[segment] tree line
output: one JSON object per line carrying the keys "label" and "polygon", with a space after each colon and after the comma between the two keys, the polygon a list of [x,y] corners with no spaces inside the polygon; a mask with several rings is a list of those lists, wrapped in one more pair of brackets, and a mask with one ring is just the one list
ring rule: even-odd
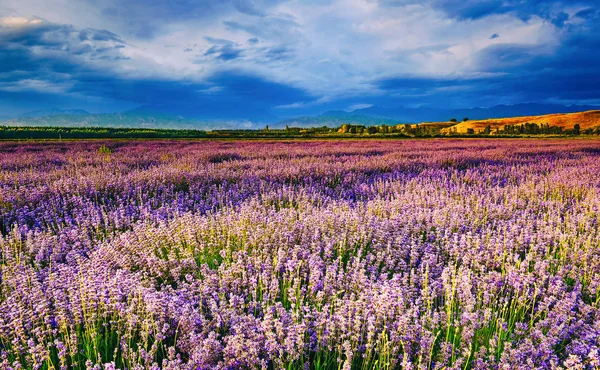
{"label": "tree line", "polygon": [[221,138],[273,138],[296,138],[327,137],[332,138],[355,137],[388,137],[393,138],[461,136],[496,136],[551,135],[573,136],[580,135],[600,135],[600,126],[583,130],[579,124],[575,124],[572,129],[565,129],[559,126],[553,126],[548,124],[525,123],[493,128],[489,125],[479,131],[469,127],[466,133],[457,132],[456,128],[451,127],[446,130],[442,131],[443,127],[429,124],[406,124],[369,126],[365,125],[345,124],[333,128],[326,126],[305,128],[299,127],[271,128],[267,126],[263,129],[225,130],[216,130],[210,131],[183,129],[108,128],[82,127],[24,127],[0,126],[0,139],[102,139],[106,138],[125,139],[161,139],[178,138],[182,139]]}

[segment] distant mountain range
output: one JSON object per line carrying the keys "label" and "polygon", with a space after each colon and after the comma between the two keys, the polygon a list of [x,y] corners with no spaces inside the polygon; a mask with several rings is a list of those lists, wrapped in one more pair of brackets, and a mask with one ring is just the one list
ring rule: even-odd
{"label": "distant mountain range", "polygon": [[454,118],[460,121],[466,117],[472,120],[526,116],[534,116],[555,113],[569,113],[593,110],[600,110],[599,106],[568,105],[526,103],[513,105],[499,105],[487,108],[450,109],[434,108],[424,108],[388,107],[373,106],[352,111],[333,110],[317,115],[282,120],[266,112],[255,112],[247,117],[232,106],[231,113],[224,116],[208,108],[200,110],[188,107],[181,112],[175,107],[144,106],[122,113],[92,114],[84,110],[74,109],[63,110],[56,108],[34,111],[10,118],[0,116],[0,124],[14,126],[55,126],[78,127],[121,127],[144,128],[173,128],[211,130],[216,129],[255,129],[262,128],[267,124],[274,128],[295,127],[315,127],[326,126],[335,127],[345,123],[367,125],[432,122],[444,122]]}
{"label": "distant mountain range", "polygon": [[201,102],[196,104],[185,102],[184,103],[173,105],[143,105],[128,111],[126,113],[148,116],[166,115],[171,116],[180,116],[192,120],[209,122],[224,121],[235,121],[239,120],[264,123],[273,123],[279,121],[280,118],[261,108],[238,107],[234,102],[229,106],[224,106],[220,103],[213,104],[206,102]]}
{"label": "distant mountain range", "polygon": [[25,118],[46,117],[64,115],[70,115],[79,116],[90,115],[90,113],[84,110],[80,109],[67,109],[49,108],[51,109],[38,110],[27,112],[19,116],[19,118]]}
{"label": "distant mountain range", "polygon": [[164,115],[154,115],[135,113],[117,113],[91,114],[57,114],[45,116],[22,116],[18,118],[11,118],[0,121],[0,125],[13,126],[69,127],[97,127],[120,128],[142,128],[157,129],[161,128],[209,130],[222,129],[255,128],[261,128],[265,126],[254,127],[252,122],[243,120],[223,121],[206,121],[192,120],[181,117]]}
{"label": "distant mountain range", "polygon": [[287,126],[294,127],[302,127],[339,126],[346,123],[365,125],[398,124],[396,119],[372,115],[357,113],[357,111],[348,112],[344,111],[329,111],[320,115],[314,116],[308,116],[289,119],[275,123],[277,127]]}

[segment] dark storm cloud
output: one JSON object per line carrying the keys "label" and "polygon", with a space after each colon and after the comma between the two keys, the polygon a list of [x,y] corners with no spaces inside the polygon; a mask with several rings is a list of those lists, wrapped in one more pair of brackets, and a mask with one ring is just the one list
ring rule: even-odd
{"label": "dark storm cloud", "polygon": [[264,54],[265,58],[273,61],[280,60],[286,60],[293,59],[294,55],[294,50],[286,45],[280,45],[270,48],[266,48]]}
{"label": "dark storm cloud", "polygon": [[126,43],[122,40],[115,34],[107,30],[98,30],[86,29],[79,32],[79,37],[81,41],[91,40],[96,41],[114,41],[122,44]]}
{"label": "dark storm cloud", "polygon": [[[211,111],[215,117],[231,115],[232,105],[236,107],[235,112],[259,119],[267,116],[268,109],[274,105],[293,103],[298,100],[314,98],[301,90],[272,82],[240,72],[220,73],[208,78],[202,84],[175,80],[130,78],[117,77],[112,71],[82,61],[125,58],[120,52],[123,41],[119,36],[108,31],[88,29],[78,30],[71,26],[43,23],[18,30],[0,29],[0,90],[5,98],[12,96],[15,101],[29,101],[44,100],[62,102],[69,96],[88,96],[114,101],[124,101],[138,105],[170,107],[170,112],[192,116]],[[233,60],[243,51],[227,40],[208,39],[215,44],[204,54],[223,60]],[[275,54],[284,52],[276,49]],[[54,99],[48,99],[49,93]]]}
{"label": "dark storm cloud", "polygon": [[301,26],[295,19],[284,16],[275,16],[271,17],[267,17],[258,22],[240,22],[227,20],[222,23],[231,31],[244,32],[254,36],[254,38],[269,39],[287,37],[292,38],[296,38],[301,31]]}
{"label": "dark storm cloud", "polygon": [[242,13],[249,15],[256,16],[265,16],[265,13],[253,2],[255,1],[245,0],[233,0],[233,4],[236,10],[237,10]]}
{"label": "dark storm cloud", "polygon": [[41,22],[17,27],[0,26],[0,69],[4,84],[26,79],[43,80],[51,83],[69,79],[87,67],[81,63],[81,58],[88,60],[117,60],[123,57],[120,52],[123,42],[118,36],[106,30],[86,29],[78,30],[69,25],[62,25],[39,21]]}
{"label": "dark storm cloud", "polygon": [[[496,99],[507,98],[512,102],[546,101],[552,99],[568,101],[600,100],[600,76],[597,72],[597,62],[600,58],[600,32],[592,34],[577,32],[568,37],[560,48],[554,53],[541,53],[527,46],[505,44],[493,45],[483,50],[478,57],[482,73],[476,78],[441,78],[437,79],[409,77],[379,80],[378,86],[388,92],[399,96],[424,94],[428,96],[426,100],[442,104],[454,101],[492,102]],[[591,27],[590,31],[600,31],[600,27],[596,23],[585,27]]]}
{"label": "dark storm cloud", "polygon": [[480,66],[481,71],[486,72],[506,72],[508,67],[509,68],[513,67],[518,68],[525,65],[530,62],[542,52],[543,46],[534,47],[520,44],[495,44],[487,47],[480,51],[475,57],[476,61]]}
{"label": "dark storm cloud", "polygon": [[209,36],[205,36],[204,39],[212,44],[219,44],[223,45],[228,44],[234,44],[234,42],[233,41],[219,38],[214,38]]}
{"label": "dark storm cloud", "polygon": [[560,24],[565,15],[560,11],[566,6],[588,6],[592,7],[597,4],[597,0],[572,0],[574,1],[538,0],[525,1],[523,0],[429,0],[425,1],[405,0],[373,0],[384,6],[401,6],[411,4],[424,4],[442,10],[451,17],[462,20],[473,20],[496,14],[502,14],[513,13],[517,15],[522,19],[526,20],[536,16],[556,22]]}
{"label": "dark storm cloud", "polygon": [[141,106],[140,111],[144,112],[179,115],[191,118],[214,119],[237,119],[242,118],[260,121],[273,121],[270,111],[273,105],[289,104],[296,101],[314,98],[301,90],[268,81],[256,76],[250,76],[246,74],[230,72],[214,75],[204,83],[182,83],[177,81],[108,79],[101,75],[90,76],[86,79],[78,82],[74,89],[80,93],[106,97],[113,100],[134,102]]}
{"label": "dark storm cloud", "polygon": [[[378,86],[385,91],[402,96],[406,96],[411,94],[428,96],[427,100],[436,102],[467,101],[483,101],[492,102],[496,98],[508,98],[511,102],[544,101],[552,99],[568,101],[600,100],[600,75],[597,71],[600,54],[600,13],[592,8],[586,8],[573,15],[584,22],[568,23],[570,17],[564,11],[557,11],[558,5],[567,3],[537,1],[525,3],[506,1],[501,5],[490,1],[488,14],[501,13],[508,9],[524,16],[542,15],[552,24],[563,32],[560,44],[555,50],[546,50],[546,45],[506,44],[493,44],[478,52],[474,57],[479,69],[469,78],[445,78],[409,77],[385,79],[378,81]],[[462,5],[452,8],[453,14],[465,18],[485,15],[486,12],[474,12],[469,0]],[[568,3],[585,5],[588,1]],[[494,34],[489,39],[497,39],[500,35]],[[450,1],[442,7],[450,7]],[[476,9],[483,9],[479,3]]]}
{"label": "dark storm cloud", "polygon": [[[226,61],[236,59],[242,54],[242,49],[237,48],[232,44],[226,44],[222,45],[215,45],[209,48],[204,54],[204,56],[210,56]],[[203,63],[200,60],[199,63]]]}
{"label": "dark storm cloud", "polygon": [[597,16],[600,11],[596,9],[592,8],[587,8],[582,10],[581,10],[576,13],[575,16],[579,18],[586,19],[592,19]]}
{"label": "dark storm cloud", "polygon": [[[31,16],[27,22],[14,20],[0,24],[0,99],[24,104],[27,100],[44,104],[88,97],[161,109],[170,113],[193,116],[207,112],[215,118],[237,116],[264,119],[272,111],[298,108],[297,112],[337,109],[354,104],[468,106],[553,100],[582,101],[600,100],[598,65],[600,58],[600,13],[594,1],[450,0],[430,0],[415,13],[441,23],[432,25],[432,33],[407,47],[403,35],[391,36],[378,26],[385,23],[357,20],[347,23],[339,11],[306,20],[306,15],[289,7],[273,8],[281,0],[173,1],[166,2],[87,0],[98,7],[116,29],[95,29],[45,21]],[[409,10],[397,6],[424,3],[411,0],[369,0],[379,5],[377,18]],[[193,36],[180,42],[168,32],[170,24],[179,33]],[[166,43],[179,53],[163,58],[161,45]],[[443,63],[420,67],[436,59],[449,61],[447,70]],[[480,46],[464,45],[462,36],[473,40]],[[213,27],[193,27],[205,23],[217,25]],[[327,2],[311,0],[315,7]],[[381,46],[400,44],[398,48]]]}

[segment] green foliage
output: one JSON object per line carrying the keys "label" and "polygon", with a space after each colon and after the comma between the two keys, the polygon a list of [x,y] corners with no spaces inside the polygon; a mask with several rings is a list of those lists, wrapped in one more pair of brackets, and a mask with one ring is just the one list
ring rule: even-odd
{"label": "green foliage", "polygon": [[102,154],[110,154],[112,153],[112,149],[105,145],[103,145],[99,147],[98,151]]}
{"label": "green foliage", "polygon": [[498,131],[502,134],[517,135],[527,134],[532,135],[564,134],[563,128],[559,126],[550,126],[548,123],[539,125],[535,123],[525,123],[520,125],[506,125],[503,129]]}
{"label": "green foliage", "polygon": [[111,128],[89,127],[26,127],[0,126],[0,139],[90,139],[113,138],[202,138],[207,137],[206,131],[194,130],[156,129],[128,128]]}
{"label": "green foliage", "polygon": [[[41,140],[48,139],[52,140],[75,139],[202,139],[206,138],[223,139],[261,139],[312,138],[339,138],[357,136],[401,138],[416,137],[421,138],[445,136],[478,135],[486,136],[491,135],[500,136],[543,135],[600,135],[600,127],[590,128],[582,130],[579,124],[574,125],[573,129],[565,130],[559,126],[551,126],[547,124],[527,123],[494,128],[488,125],[483,130],[467,129],[467,133],[459,133],[455,127],[448,127],[444,133],[440,126],[424,124],[403,124],[389,125],[385,124],[368,126],[346,123],[334,128],[326,126],[318,127],[292,127],[288,125],[280,129],[267,126],[263,129],[217,130],[209,131],[169,129],[115,128],[83,127],[26,127],[0,126],[0,140]],[[100,153],[109,154],[109,148],[99,149]],[[457,122],[454,118],[450,122]]]}

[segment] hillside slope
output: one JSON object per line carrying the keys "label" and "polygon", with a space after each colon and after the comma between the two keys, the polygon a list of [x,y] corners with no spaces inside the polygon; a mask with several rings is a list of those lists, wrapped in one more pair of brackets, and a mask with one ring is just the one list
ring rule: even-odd
{"label": "hillside slope", "polygon": [[501,129],[507,125],[518,125],[526,123],[535,123],[539,125],[548,124],[551,126],[559,126],[566,130],[573,128],[575,124],[579,124],[582,130],[595,127],[600,126],[600,110],[589,111],[563,114],[560,113],[537,116],[528,116],[505,118],[481,120],[470,120],[465,122],[461,122],[449,127],[442,129],[442,133],[449,133],[451,130],[457,133],[467,133],[467,129],[473,129],[477,132],[484,130],[486,126],[490,125],[493,131],[497,128]]}

